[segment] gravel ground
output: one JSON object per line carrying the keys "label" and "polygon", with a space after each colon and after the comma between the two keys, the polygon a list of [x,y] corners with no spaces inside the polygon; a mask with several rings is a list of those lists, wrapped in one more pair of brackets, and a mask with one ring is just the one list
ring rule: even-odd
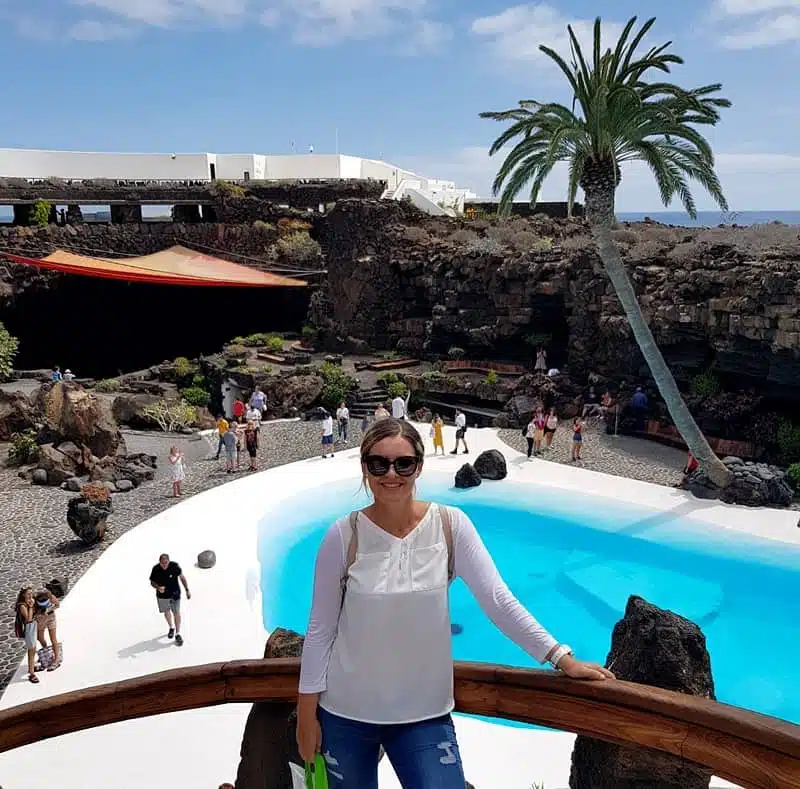
{"label": "gravel ground", "polygon": [[[174,504],[166,458],[171,445],[178,444],[186,456],[186,478],[183,485],[184,498],[230,481],[247,470],[231,475],[225,474],[223,461],[215,461],[216,441],[213,446],[205,438],[152,433],[123,431],[129,452],[145,452],[159,456],[159,466],[155,480],[127,493],[113,494],[114,512],[109,521],[106,541],[95,546],[84,546],[73,534],[66,523],[66,508],[69,498],[75,495],[58,489],[33,486],[18,477],[14,469],[0,469],[0,601],[0,694],[11,679],[23,655],[22,643],[13,635],[14,603],[21,587],[29,585],[37,589],[54,577],[67,577],[71,587],[105,549],[117,538],[141,522]],[[258,464],[260,470],[316,456],[320,451],[320,427],[318,423],[274,422],[263,425]],[[353,424],[353,441],[360,441],[359,427]],[[245,453],[242,469],[248,464]],[[6,453],[0,447],[0,457]]]}
{"label": "gravel ground", "polygon": [[[680,482],[686,459],[686,452],[653,442],[626,436],[610,436],[591,427],[584,430],[584,438],[581,461],[577,465],[582,468],[628,478],[669,486]],[[571,461],[571,431],[566,424],[556,431],[552,449],[543,453],[541,459],[573,465]],[[499,430],[499,437],[507,444],[521,452],[527,452],[527,444],[519,429]]]}
{"label": "gravel ground", "polygon": [[[0,469],[0,511],[3,515],[0,525],[0,597],[6,604],[0,606],[0,694],[11,679],[23,655],[20,641],[13,636],[13,605],[20,587],[27,585],[37,588],[54,577],[67,577],[71,586],[114,540],[144,520],[173,505],[166,459],[171,444],[178,444],[186,455],[186,479],[183,486],[184,496],[190,496],[236,478],[225,474],[223,461],[214,461],[216,445],[203,438],[125,431],[125,438],[129,451],[155,454],[160,460],[156,480],[127,493],[114,494],[114,510],[105,542],[89,548],[76,539],[66,523],[66,504],[72,494],[57,489],[32,486],[19,478],[13,469]],[[682,452],[652,443],[625,437],[615,438],[589,431],[585,439],[582,468],[668,485],[678,482],[685,458]],[[260,470],[316,456],[319,452],[320,427],[318,423],[274,422],[263,425],[258,464]],[[557,431],[554,448],[543,457],[556,462],[570,462],[570,433],[566,428]],[[525,451],[526,443],[519,430],[502,430],[499,436],[513,448]],[[353,423],[351,447],[360,440],[359,426]]]}

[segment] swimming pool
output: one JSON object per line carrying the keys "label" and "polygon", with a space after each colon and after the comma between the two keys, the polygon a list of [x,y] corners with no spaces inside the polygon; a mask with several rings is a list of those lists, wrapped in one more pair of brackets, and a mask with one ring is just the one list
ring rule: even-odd
{"label": "swimming pool", "polygon": [[[651,511],[616,501],[508,481],[463,491],[451,488],[452,475],[427,471],[420,481],[420,497],[460,506],[473,519],[508,585],[526,607],[560,640],[569,642],[582,658],[603,663],[609,650],[612,627],[622,615],[629,595],[635,594],[697,622],[706,636],[718,700],[800,723],[800,685],[795,664],[800,650],[800,619],[796,609],[800,578],[800,546],[752,537],[682,517],[682,504],[670,511]],[[281,625],[304,633],[309,612],[314,559],[323,534],[332,521],[369,500],[350,478],[285,500],[261,522],[259,542],[265,627],[269,630]],[[463,582],[457,580],[451,591],[452,620],[464,629],[453,640],[454,658],[531,667],[536,662],[499,632],[482,613]]]}

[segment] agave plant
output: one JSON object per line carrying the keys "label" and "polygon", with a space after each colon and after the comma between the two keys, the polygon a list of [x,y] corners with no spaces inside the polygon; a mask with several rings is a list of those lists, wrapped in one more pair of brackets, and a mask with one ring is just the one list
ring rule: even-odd
{"label": "agave plant", "polygon": [[677,198],[691,217],[696,218],[696,206],[689,185],[693,180],[701,185],[725,212],[729,209],[714,167],[713,150],[697,127],[713,126],[720,120],[720,109],[730,107],[730,101],[718,95],[722,85],[714,84],[688,90],[653,77],[655,72],[669,73],[671,66],[684,63],[682,59],[669,51],[672,41],[639,53],[642,41],[655,22],[652,17],[634,33],[637,17],[629,19],[614,49],[603,49],[600,17],[595,20],[591,61],[587,61],[572,27],[568,26],[572,62],[568,62],[546,45],[539,49],[554,61],[566,79],[573,95],[572,108],[553,102],[520,101],[518,107],[501,112],[484,112],[479,115],[509,125],[489,148],[492,156],[514,141],[493,182],[493,192],[500,195],[500,212],[508,212],[515,197],[524,189],[529,189],[531,203],[536,204],[543,183],[558,162],[567,162],[569,175],[568,200],[571,211],[579,187],[584,191],[586,215],[600,257],[619,298],[635,338],[670,413],[685,442],[713,482],[720,487],[726,487],[731,477],[725,465],[718,459],[690,413],[647,323],[611,233],[615,220],[615,197],[626,162],[643,161],[652,173],[665,206]]}

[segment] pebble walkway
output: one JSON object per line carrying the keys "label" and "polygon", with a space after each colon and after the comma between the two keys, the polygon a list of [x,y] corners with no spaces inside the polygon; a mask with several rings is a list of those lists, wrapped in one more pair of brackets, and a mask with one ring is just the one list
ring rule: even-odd
{"label": "pebble walkway", "polygon": [[[37,588],[54,577],[66,577],[71,587],[114,540],[144,520],[173,505],[165,459],[171,444],[178,444],[187,457],[184,497],[190,496],[231,480],[224,470],[223,463],[212,459],[216,449],[203,438],[149,433],[125,432],[129,452],[145,452],[159,456],[157,479],[130,492],[114,495],[115,512],[110,521],[107,539],[97,546],[85,546],[74,537],[66,522],[66,504],[72,494],[57,489],[32,486],[19,478],[13,469],[0,469],[0,669],[0,694],[12,677],[23,656],[21,642],[13,636],[13,605],[20,587],[27,585]],[[614,438],[590,432],[585,443],[583,468],[669,485],[679,480],[684,454],[678,451],[630,438]],[[263,425],[259,461],[260,470],[316,456],[319,452],[320,424],[296,422],[275,422]],[[558,430],[552,451],[545,456],[548,460],[569,462],[569,431]],[[525,441],[518,430],[503,430],[499,436],[510,446],[525,451]],[[356,446],[360,438],[359,427],[354,423],[350,446]]]}

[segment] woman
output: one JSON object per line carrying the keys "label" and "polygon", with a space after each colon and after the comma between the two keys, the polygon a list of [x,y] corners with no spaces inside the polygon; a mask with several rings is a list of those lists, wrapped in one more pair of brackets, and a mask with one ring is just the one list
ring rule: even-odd
{"label": "woman", "polygon": [[434,414],[431,425],[431,436],[433,441],[434,451],[434,457],[436,454],[440,448],[443,456],[445,452],[443,434],[443,421],[439,414]]}
{"label": "woman", "polygon": [[46,670],[51,671],[58,669],[61,664],[61,651],[57,636],[56,610],[60,605],[58,599],[48,590],[38,591],[35,597],[35,618],[39,643],[44,651],[48,648],[46,633],[50,638],[53,658]]}
{"label": "woman", "polygon": [[530,460],[533,454],[536,429],[535,418],[532,413],[530,420],[525,429],[524,434],[527,444],[527,458]]}
{"label": "woman", "polygon": [[576,462],[581,460],[581,453],[583,440],[582,433],[584,425],[580,418],[576,416],[573,421],[573,429],[572,446],[571,461]]}
{"label": "woman", "polygon": [[558,420],[555,407],[551,407],[546,419],[544,431],[545,439],[545,450],[551,450],[554,435],[558,425]]}
{"label": "woman", "polygon": [[350,414],[345,402],[342,401],[337,410],[336,415],[338,430],[338,438],[340,442],[348,443]]}
{"label": "woman", "polygon": [[541,447],[544,436],[544,431],[546,424],[546,420],[543,411],[540,407],[536,413],[534,420],[535,431],[534,432],[534,455],[541,455]]}
{"label": "woman", "polygon": [[535,372],[542,374],[546,374],[548,369],[547,364],[547,352],[542,346],[537,351],[535,365]]}
{"label": "woman", "polygon": [[36,665],[37,625],[35,619],[35,604],[31,588],[22,588],[18,595],[15,606],[16,619],[15,630],[18,637],[23,638],[27,654],[28,674],[28,680],[35,684],[39,683],[39,678],[35,675]]}
{"label": "woman", "polygon": [[171,446],[168,461],[170,465],[172,484],[172,491],[173,497],[179,497],[181,494],[181,485],[185,477],[184,455],[179,450],[176,446]]}
{"label": "woman", "polygon": [[253,471],[257,470],[256,461],[258,446],[259,432],[255,421],[248,421],[245,432],[245,444],[249,458],[249,470]]}
{"label": "woman", "polygon": [[376,422],[390,417],[390,413],[383,404],[379,404],[376,408],[374,412],[374,421]]}
{"label": "woman", "polygon": [[424,444],[415,428],[407,421],[388,419],[375,423],[363,438],[361,449],[362,477],[373,497],[373,504],[334,523],[325,535],[316,560],[312,607],[302,656],[298,706],[297,739],[301,758],[311,762],[318,752],[325,755],[331,789],[377,789],[378,750],[382,745],[404,789],[463,789],[465,781],[450,713],[454,707],[450,617],[448,595],[449,581],[462,577],[484,610],[506,635],[541,662],[549,661],[571,677],[598,680],[614,676],[604,668],[575,660],[569,647],[559,644],[517,601],[502,581],[472,522],[462,511],[415,499],[415,485],[423,466]]}

